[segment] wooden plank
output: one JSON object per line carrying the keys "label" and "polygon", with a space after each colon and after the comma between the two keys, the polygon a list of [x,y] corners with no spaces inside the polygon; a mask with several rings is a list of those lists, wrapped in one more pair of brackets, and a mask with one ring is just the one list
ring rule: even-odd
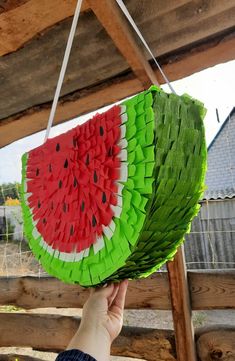
{"label": "wooden plank", "polygon": [[[35,37],[19,50],[0,58],[0,78],[1,82],[0,93],[0,119],[5,119],[10,116],[19,113],[39,104],[48,104],[52,101],[59,74],[67,40],[71,25],[71,16]],[[60,96],[62,97],[78,91],[88,89],[107,80],[112,78],[114,74],[126,74],[128,69],[128,65],[92,11],[88,11],[81,14],[75,36]]]}
{"label": "wooden plank", "polygon": [[201,329],[196,333],[197,341],[197,349],[198,355],[201,361],[215,360],[227,361],[231,361],[235,360],[235,326],[217,325],[206,327]]}
{"label": "wooden plank", "polygon": [[[0,314],[0,347],[8,347],[12,346],[19,347],[31,347],[37,350],[52,351],[59,351],[64,350],[73,335],[76,331],[80,321],[74,318],[65,316],[42,315],[36,314],[32,315],[28,314]],[[173,331],[167,330],[157,330],[144,328],[124,327],[120,335],[114,343],[111,351],[112,355],[128,357],[135,357],[151,361],[156,361],[156,356],[158,361],[176,361],[174,337]],[[233,361],[235,354],[235,328],[232,326],[215,325],[212,327],[207,327],[199,329],[197,333],[197,345],[198,355],[202,361],[214,360]],[[10,358],[0,358],[0,360],[8,361],[15,360]]]}
{"label": "wooden plank", "polygon": [[11,10],[17,7],[22,5],[28,1],[30,0],[10,0],[6,1],[4,0],[0,0],[0,14],[4,12],[10,11]]}
{"label": "wooden plank", "polygon": [[[129,75],[116,78],[110,85],[110,81],[85,91],[81,91],[73,94],[69,97],[62,97],[58,106],[54,124],[58,124],[75,117],[94,110],[132,95],[143,90],[143,86],[138,79],[131,79]],[[234,33],[228,36],[222,36],[198,46],[193,49],[182,51],[177,55],[171,56],[164,60],[163,68],[171,81],[177,80],[217,64],[235,59],[235,38]],[[46,128],[50,110],[48,103],[39,107],[31,108],[24,112],[0,122],[0,130],[1,134],[0,141],[0,148],[12,142]],[[158,77],[161,83],[163,82],[158,73]]]}
{"label": "wooden plank", "polygon": [[200,0],[194,0],[186,2],[186,4],[175,9],[162,16],[160,16],[155,12],[149,20],[145,18],[140,18],[138,25],[151,48],[155,56],[159,57],[168,53],[172,53],[185,47],[193,47],[194,44],[216,36],[226,31],[233,31],[235,25],[234,21],[235,15],[235,4],[234,0],[223,1],[213,0],[203,2]]}
{"label": "wooden plank", "polygon": [[[77,0],[49,0],[51,1],[43,0],[30,0],[15,8],[0,15],[0,27],[1,31],[0,48],[0,56],[15,51],[37,34],[49,27],[68,17],[73,16]],[[89,9],[86,0],[83,1],[81,12]]]}
{"label": "wooden plank", "polygon": [[174,325],[176,346],[177,357],[177,361],[197,361],[196,352],[194,340],[194,332],[192,323],[190,299],[187,278],[187,276],[184,258],[183,245],[178,250],[173,262],[167,262],[169,283],[171,296],[172,306],[172,312]]}
{"label": "wooden plank", "polygon": [[[79,326],[80,321],[79,319],[66,316],[31,314],[11,314],[0,313],[0,347],[7,347],[11,346],[20,347],[31,347],[38,350],[57,351],[64,350]],[[147,360],[155,361],[158,354],[158,361],[176,361],[174,347],[174,340],[173,331],[169,330],[159,330],[140,328],[128,327],[124,327],[121,334],[113,344],[111,351],[112,355],[130,356]]]}
{"label": "wooden plank", "polygon": [[152,84],[158,84],[157,78],[147,60],[144,56],[143,51],[139,47],[134,37],[132,32],[118,6],[115,0],[87,0],[91,8],[119,50],[126,60],[137,77],[141,82],[146,89]]}
{"label": "wooden plank", "polygon": [[[143,90],[143,87],[137,78],[125,81],[124,83],[117,82],[107,87],[96,87],[97,91],[83,91],[66,98],[67,100],[63,102],[63,97],[59,102],[53,124],[59,124],[65,121],[94,110],[109,104],[114,103],[124,98]],[[50,111],[50,107],[48,104],[42,107],[36,107],[25,112],[18,116],[16,120],[12,118],[0,122],[0,131],[1,135],[0,140],[0,148],[12,142],[13,141],[46,128]]]}
{"label": "wooden plank", "polygon": [[[12,0],[0,4],[0,15],[5,15],[0,18],[0,27],[2,32],[7,35],[4,39],[4,44],[0,44],[0,55],[4,55],[21,47],[29,40],[45,29],[55,24],[59,21],[61,21],[73,15],[76,4],[76,0],[57,0],[59,1],[50,0],[50,2],[33,0]],[[163,7],[160,3],[156,5],[153,1],[149,3],[147,8],[144,4],[144,9],[141,9],[142,5],[140,2],[137,7],[135,2],[130,3],[132,9],[137,10],[137,13],[133,12],[133,17],[138,19],[138,15],[144,12],[140,10],[147,11],[146,16],[148,19],[150,14],[157,14],[161,16],[174,9],[188,2],[188,0],[167,0]],[[83,0],[81,12],[89,9],[87,2]],[[151,9],[156,8],[156,13]],[[55,7],[57,2],[59,8]],[[10,26],[14,23],[14,27]],[[35,17],[35,14],[40,15]],[[28,27],[26,29],[26,22]],[[47,4],[47,10],[45,7]]]}
{"label": "wooden plank", "polygon": [[[25,308],[25,309],[55,307],[68,308],[82,308],[87,296],[87,290],[75,285],[71,285],[65,284],[53,278],[20,277],[16,278],[6,278],[0,277],[0,305],[12,305]],[[192,306],[192,310],[221,309],[235,309],[235,271],[220,271],[199,271],[188,272],[188,278],[191,296]],[[167,273],[157,273],[146,279],[131,281],[128,290],[126,304],[125,308],[132,309],[150,309],[171,310],[171,304],[168,279]]]}
{"label": "wooden plank", "polygon": [[235,271],[230,270],[226,270],[210,271],[207,270],[198,272],[196,271],[192,272],[188,272],[188,276],[191,298],[191,306],[193,310],[220,309],[235,309]]}
{"label": "wooden plank", "polygon": [[189,0],[164,0],[164,7],[162,2],[160,1],[152,0],[148,0],[147,5],[145,1],[132,1],[128,0],[125,4],[127,6],[128,10],[133,18],[137,24],[141,23],[142,18],[150,20],[154,19],[157,17],[162,17],[173,10],[180,8],[183,5],[189,2]]}
{"label": "wooden plank", "polygon": [[[235,59],[235,30],[231,33],[224,36],[215,38],[210,41],[207,41],[198,46],[196,46],[188,51],[186,49],[173,56],[172,55],[172,59],[167,59],[164,62],[163,68],[165,72],[168,76],[171,82],[172,81],[178,80],[203,70]],[[163,80],[159,74],[158,78],[161,84],[163,83]]]}
{"label": "wooden plank", "polygon": [[[82,308],[86,299],[87,299],[89,292],[88,290],[77,285],[73,285],[65,284],[53,278],[21,277],[23,278],[0,278],[0,304],[3,305],[10,304],[27,309],[47,307],[51,307]],[[168,281],[166,272],[164,273],[158,273],[153,275],[147,279],[137,280],[130,282],[128,289],[126,303],[125,307],[128,309],[143,308],[150,309],[170,309],[170,303]]]}

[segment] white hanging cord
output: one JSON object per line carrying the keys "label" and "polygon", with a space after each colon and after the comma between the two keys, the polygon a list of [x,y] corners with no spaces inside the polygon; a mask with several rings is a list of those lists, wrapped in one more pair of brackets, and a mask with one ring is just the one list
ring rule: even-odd
{"label": "white hanging cord", "polygon": [[176,93],[167,77],[164,73],[159,64],[155,58],[152,52],[137,26],[134,21],[126,7],[122,0],[116,0],[116,1],[123,12],[134,29],[144,45],[154,61],[164,79],[170,89],[172,93],[176,94]]}
{"label": "white hanging cord", "polygon": [[53,122],[58,101],[63,82],[68,62],[71,50],[74,37],[80,12],[82,1],[83,0],[78,0],[74,15],[72,24],[68,40],[66,48],[60,73],[55,93],[51,110],[49,118],[46,132],[44,142],[48,139],[51,127]]}

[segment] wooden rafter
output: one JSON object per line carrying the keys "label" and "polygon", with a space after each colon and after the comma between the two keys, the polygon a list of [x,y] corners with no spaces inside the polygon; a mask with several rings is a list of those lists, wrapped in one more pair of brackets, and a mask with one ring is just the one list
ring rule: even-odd
{"label": "wooden rafter", "polygon": [[150,86],[152,84],[158,84],[156,75],[153,71],[147,60],[144,56],[142,51],[137,44],[134,37],[117,4],[115,0],[87,0],[89,5],[117,47],[126,60],[137,77],[145,88]]}
{"label": "wooden rafter", "polygon": [[[21,5],[1,14],[0,19],[1,36],[0,41],[0,56],[17,50],[36,35],[43,31],[47,28],[73,15],[76,4],[76,0],[33,0],[29,0]],[[89,9],[87,1],[83,0],[81,12]]]}
{"label": "wooden rafter", "polygon": [[[52,0],[48,1],[44,0],[36,1],[38,0],[12,0],[2,3],[0,9],[0,27],[1,31],[0,48],[0,56],[7,54],[20,48],[28,41],[41,32],[61,21],[69,17],[73,16],[77,0]],[[189,0],[171,0],[162,7],[160,2],[156,12],[161,16],[170,11],[186,3]],[[89,10],[89,6],[86,0],[83,0],[82,5],[81,12]]]}
{"label": "wooden rafter", "polygon": [[[58,124],[83,114],[88,113],[101,107],[117,101],[143,90],[143,86],[137,78],[131,78],[128,76],[123,76],[110,85],[104,84],[84,92],[78,92],[77,97],[74,93],[72,98],[62,99],[58,106],[54,124]],[[190,52],[181,53],[178,57],[174,57],[173,62],[170,57],[163,68],[171,81],[177,80],[209,67],[231,60],[235,59],[235,36],[232,35],[227,37],[196,47]],[[0,122],[0,147],[2,147],[24,137],[46,128],[49,115],[49,106],[48,104],[39,108],[31,109],[14,117],[14,116]],[[160,83],[164,82],[158,73]]]}

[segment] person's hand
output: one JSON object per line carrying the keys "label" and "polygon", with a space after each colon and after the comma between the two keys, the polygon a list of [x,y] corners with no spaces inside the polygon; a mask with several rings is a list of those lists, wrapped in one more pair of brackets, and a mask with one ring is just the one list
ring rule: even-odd
{"label": "person's hand", "polygon": [[111,284],[105,287],[91,290],[90,296],[84,306],[82,320],[78,331],[75,335],[68,347],[69,349],[74,348],[78,348],[94,357],[98,361],[104,361],[109,359],[111,342],[117,337],[121,330],[123,321],[123,313],[126,293],[128,284],[127,279],[118,284]]}
{"label": "person's hand", "polygon": [[91,295],[88,300],[84,306],[81,327],[88,328],[94,327],[94,326],[98,329],[100,329],[109,336],[111,342],[117,337],[121,330],[123,322],[123,312],[128,281],[122,281],[124,282],[109,285],[105,287],[94,290],[91,291]]}

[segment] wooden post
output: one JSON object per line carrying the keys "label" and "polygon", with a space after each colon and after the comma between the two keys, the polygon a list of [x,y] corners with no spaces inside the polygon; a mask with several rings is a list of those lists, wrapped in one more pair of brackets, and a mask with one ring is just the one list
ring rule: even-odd
{"label": "wooden post", "polygon": [[194,338],[194,332],[192,323],[191,312],[191,308],[188,285],[187,279],[187,275],[184,258],[183,247],[181,247],[178,251],[173,261],[167,263],[169,281],[172,305],[172,312],[175,332],[175,336],[177,357],[177,361],[197,361],[196,352]]}

